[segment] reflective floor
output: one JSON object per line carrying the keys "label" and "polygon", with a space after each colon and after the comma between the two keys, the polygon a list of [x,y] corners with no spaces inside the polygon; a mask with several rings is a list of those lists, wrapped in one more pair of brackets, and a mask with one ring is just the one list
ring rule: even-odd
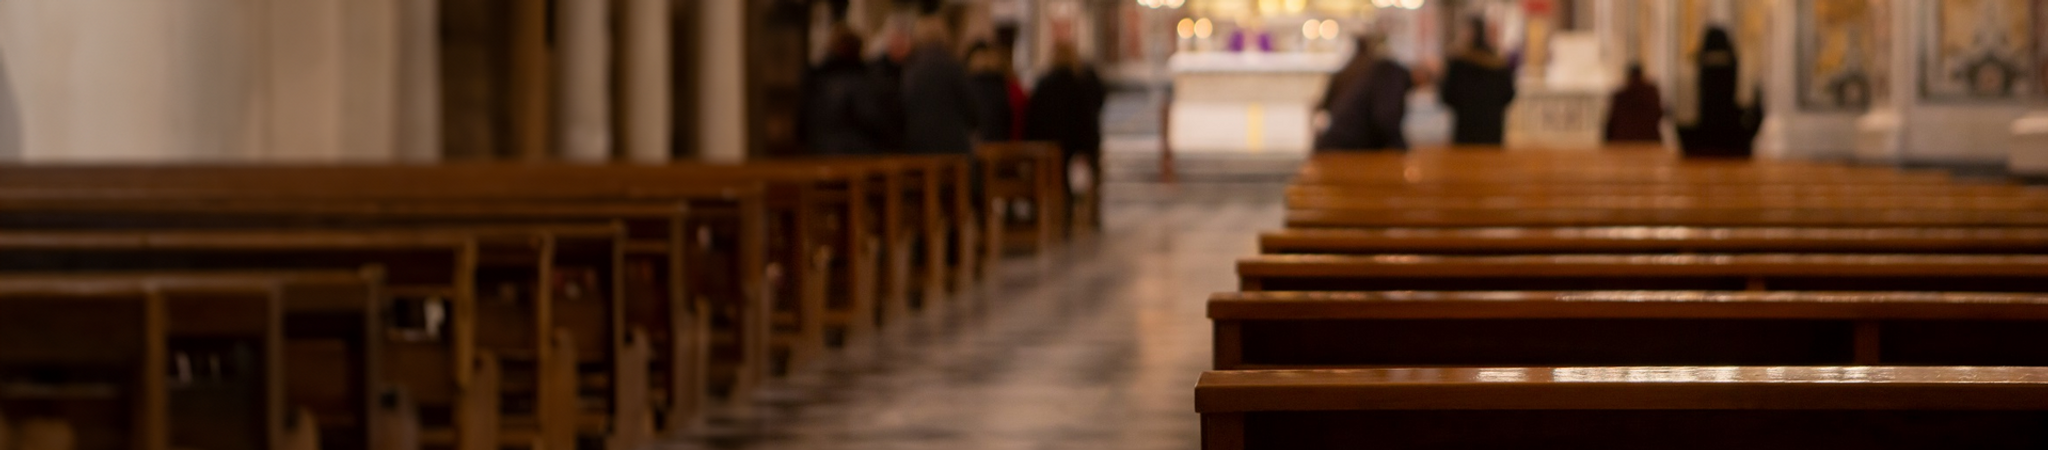
{"label": "reflective floor", "polygon": [[1134,185],[1111,185],[1105,213],[1106,232],[1042,257],[1008,259],[992,278],[919,321],[892,328],[886,336],[843,351],[766,390],[751,410],[721,414],[701,431],[664,447],[668,449],[861,449],[919,450],[1088,449],[1197,449],[1199,429],[1191,392],[1196,379],[1209,363],[1210,330],[1202,305],[1209,292],[1234,290],[1233,260],[1255,252],[1255,231],[1277,227],[1281,217],[1280,185],[1217,185],[1172,187]]}

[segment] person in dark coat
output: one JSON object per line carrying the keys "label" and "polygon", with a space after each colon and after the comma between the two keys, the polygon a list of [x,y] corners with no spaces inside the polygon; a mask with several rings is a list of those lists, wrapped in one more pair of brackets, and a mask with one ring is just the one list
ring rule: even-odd
{"label": "person in dark coat", "polygon": [[920,23],[917,46],[904,62],[901,84],[905,123],[905,152],[917,154],[971,155],[973,150],[972,138],[977,125],[978,110],[976,99],[964,66],[949,48],[943,26],[931,18]]}
{"label": "person in dark coat", "polygon": [[[1055,45],[1053,53],[1053,67],[1037,81],[1030,97],[1024,135],[1027,140],[1057,142],[1065,154],[1066,168],[1081,166],[1088,174],[1088,192],[1098,192],[1101,185],[1101,149],[1102,139],[1101,114],[1106,101],[1107,89],[1093,68],[1083,62],[1076,47],[1070,42],[1062,42]],[[1081,207],[1094,207],[1078,202],[1074,191],[1070,187],[1068,205],[1077,209],[1070,211],[1070,218],[1082,212]],[[1100,213],[1087,214],[1096,227],[1100,226]]]}
{"label": "person in dark coat", "polygon": [[1659,89],[1647,79],[1641,66],[1632,64],[1628,69],[1625,85],[1612,96],[1605,138],[1610,142],[1662,142],[1661,126],[1664,115],[1664,106]]}
{"label": "person in dark coat", "polygon": [[1728,33],[1719,27],[1708,29],[1697,57],[1699,114],[1697,123],[1682,133],[1683,151],[1686,156],[1729,157],[1749,157],[1756,128],[1745,124],[1746,113],[1737,103],[1739,68],[1739,56]]}
{"label": "person in dark coat", "polygon": [[1468,145],[1498,145],[1502,143],[1506,110],[1516,95],[1514,73],[1507,60],[1494,50],[1485,36],[1485,23],[1475,18],[1471,24],[1470,36],[1466,50],[1450,59],[1445,75],[1439,84],[1440,100],[1455,114],[1454,143]]}
{"label": "person in dark coat", "polygon": [[1328,120],[1327,126],[1315,141],[1316,151],[1352,151],[1408,148],[1401,126],[1406,114],[1407,95],[1411,89],[1413,81],[1407,69],[1381,56],[1377,38],[1360,38],[1353,56],[1343,69],[1333,76],[1317,109],[1326,112]]}
{"label": "person in dark coat", "polygon": [[1027,98],[1009,63],[1009,51],[979,42],[969,50],[967,59],[972,83],[980,113],[977,119],[980,125],[977,135],[984,142],[1014,141],[1022,138]]}
{"label": "person in dark coat", "polygon": [[860,58],[861,38],[842,27],[833,31],[826,61],[810,70],[805,79],[802,124],[802,138],[812,153],[822,155],[866,155],[879,154],[888,149],[886,145],[892,134],[888,129],[899,125],[888,117],[886,95],[894,95],[894,91],[879,89],[885,81],[876,77]]}

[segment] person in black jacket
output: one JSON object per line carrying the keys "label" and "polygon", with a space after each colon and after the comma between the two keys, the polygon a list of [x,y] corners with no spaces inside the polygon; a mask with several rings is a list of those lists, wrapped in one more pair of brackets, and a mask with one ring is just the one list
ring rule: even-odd
{"label": "person in black jacket", "polygon": [[926,18],[918,24],[917,43],[902,66],[901,94],[906,128],[904,151],[915,154],[973,155],[972,136],[978,124],[977,101],[964,66],[950,48],[943,24],[934,18]]}
{"label": "person in black jacket", "polygon": [[1015,140],[1021,131],[1013,129],[1013,125],[1020,122],[1013,99],[1014,74],[1009,70],[1008,54],[982,41],[971,47],[967,54],[967,61],[970,74],[970,82],[976,95],[979,127],[977,134],[981,142],[1001,142]]}
{"label": "person in black jacket", "polygon": [[[1052,68],[1038,80],[1028,102],[1024,136],[1028,140],[1056,142],[1064,152],[1067,167],[1083,164],[1089,176],[1090,192],[1099,192],[1102,171],[1100,153],[1102,140],[1101,115],[1106,99],[1106,87],[1092,67],[1082,62],[1077,49],[1071,42],[1062,42],[1055,45]],[[1071,187],[1068,205],[1073,206],[1088,206],[1075,201]],[[1099,226],[1100,214],[1089,215]]]}
{"label": "person in black jacket", "polygon": [[881,89],[879,85],[886,82],[874,75],[860,57],[861,39],[849,29],[840,27],[832,31],[826,61],[809,71],[805,79],[801,134],[811,153],[822,155],[866,155],[879,154],[886,150],[895,123],[887,116],[885,95],[893,95],[893,91]]}
{"label": "person in black jacket", "polygon": [[1364,151],[1407,148],[1402,125],[1405,119],[1407,96],[1413,85],[1412,74],[1405,68],[1381,56],[1379,40],[1373,37],[1361,37],[1356,42],[1354,54],[1345,67],[1333,76],[1317,109],[1327,113],[1327,126],[1317,138],[1314,147],[1317,151]]}
{"label": "person in black jacket", "polygon": [[1466,50],[1450,59],[1445,75],[1439,85],[1440,100],[1455,114],[1454,143],[1468,145],[1501,145],[1506,111],[1516,94],[1513,69],[1492,47],[1487,38],[1483,20],[1473,18]]}

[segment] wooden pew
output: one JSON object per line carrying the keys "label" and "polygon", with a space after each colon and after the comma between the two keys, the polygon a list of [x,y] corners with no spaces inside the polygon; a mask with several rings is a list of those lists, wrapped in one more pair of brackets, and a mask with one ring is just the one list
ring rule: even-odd
{"label": "wooden pew", "polygon": [[1847,184],[1777,184],[1755,185],[1723,184],[1615,184],[1585,183],[1499,184],[1431,184],[1344,186],[1340,185],[1292,185],[1287,188],[1288,199],[1331,197],[1434,196],[1493,196],[1506,195],[1529,196],[1602,196],[1623,195],[1646,196],[1719,196],[1726,195],[1806,198],[1810,197],[1841,197],[1923,195],[1935,195],[1979,198],[2040,197],[2048,194],[2048,189],[2018,185],[1975,183],[1957,183],[1937,186],[1875,183]]}
{"label": "wooden pew", "polygon": [[1790,184],[1801,185],[1850,184],[1947,185],[1955,181],[1945,173],[1933,172],[1853,172],[1800,170],[1764,171],[1751,168],[1732,168],[1724,170],[1689,170],[1674,168],[1556,169],[1551,170],[1513,169],[1475,171],[1450,168],[1435,170],[1390,167],[1377,169],[1344,167],[1325,170],[1312,166],[1299,173],[1293,182],[1303,185],[1378,186],[1426,184],[1508,184],[1513,185],[1563,183],[1628,184],[1666,184],[1671,183],[1716,185],[1727,184],[1772,185]]}
{"label": "wooden pew", "polygon": [[1532,365],[1614,366],[1648,365],[1906,365],[2048,366],[2048,351],[2026,343],[2048,338],[2048,296],[2026,294],[1883,292],[1578,291],[1508,292],[1377,291],[1373,292],[1269,292],[1223,293],[1212,296],[1207,307],[1215,328],[1215,370],[1351,367],[1486,367]]}
{"label": "wooden pew", "polygon": [[1513,195],[1489,196],[1388,196],[1366,197],[1355,196],[1300,198],[1289,200],[1288,207],[1294,209],[1363,211],[1405,210],[1410,209],[1463,210],[1594,210],[1600,209],[1703,210],[1813,209],[1818,210],[1912,210],[2035,211],[2048,210],[2048,197],[1984,197],[1945,195],[1811,197],[1787,197],[1758,195],[1660,196],[1642,196],[1619,193],[1604,196],[1535,196]]}
{"label": "wooden pew", "polygon": [[2048,430],[2039,425],[2048,411],[2048,368],[1976,367],[1671,367],[1403,369],[1276,371],[1220,371],[1204,373],[1196,389],[1196,411],[1202,415],[1204,450],[1285,449],[1566,447],[1573,448],[2035,448],[2048,443]]}
{"label": "wooden pew", "polygon": [[[451,414],[446,420],[424,413],[430,423],[452,425],[423,431],[423,440],[463,448],[491,445],[573,445],[578,433],[604,435],[611,433],[610,417],[644,417],[645,386],[621,384],[608,375],[622,370],[620,378],[645,380],[645,342],[624,342],[618,293],[610,271],[617,267],[619,228],[607,226],[528,227],[433,230],[362,231],[0,232],[0,271],[174,269],[327,268],[384,265],[395,305],[387,306],[408,324],[386,348],[393,381],[414,389],[421,406]],[[506,376],[496,380],[478,380],[473,363],[488,353],[506,360]],[[480,406],[496,404],[500,395],[516,400],[512,410],[531,410],[505,419],[469,416],[499,413]],[[605,409],[594,414],[584,410],[582,393],[595,388]],[[596,385],[586,384],[578,365],[596,365]],[[432,320],[436,312],[446,313],[445,323]]]}
{"label": "wooden pew", "polygon": [[1875,209],[1740,209],[1736,210],[1606,209],[1498,210],[1446,209],[1413,209],[1388,211],[1295,209],[1286,212],[1286,226],[1296,228],[1431,227],[1530,227],[1663,226],[1742,227],[2035,227],[2048,226],[2048,213],[2033,211],[1984,211],[1966,210],[1910,211]]}
{"label": "wooden pew", "polygon": [[[991,254],[999,254],[1008,250],[1038,251],[1049,247],[1065,233],[1061,225],[1064,200],[1064,159],[1060,149],[1054,144],[1042,142],[984,144],[975,152],[982,163],[982,176],[986,186],[990,215],[999,225],[989,233]],[[1030,212],[1029,222],[1013,216],[1019,204],[1025,204]]]}
{"label": "wooden pew", "polygon": [[[218,227],[226,225],[288,223],[303,225],[537,223],[572,221],[619,221],[625,224],[630,240],[625,244],[630,297],[646,299],[631,318],[653,334],[656,345],[672,343],[659,353],[666,369],[654,374],[658,397],[666,397],[665,428],[686,426],[706,399],[738,400],[769,372],[766,347],[748,344],[745,351],[720,353],[733,361],[715,383],[705,378],[701,361],[711,357],[694,348],[707,339],[710,305],[766,305],[763,281],[765,262],[762,229],[766,219],[760,187],[687,185],[670,187],[645,182],[624,193],[599,186],[535,191],[507,184],[533,181],[484,182],[459,176],[393,187],[402,182],[313,169],[283,172],[218,170],[203,177],[191,172],[159,173],[141,169],[99,168],[108,171],[132,170],[138,177],[182,189],[23,190],[0,201],[0,220],[10,227],[97,226],[101,223]],[[753,337],[767,332],[766,313],[757,320],[725,321],[731,332]],[[232,189],[240,183],[303,187],[262,190]],[[229,177],[230,183],[212,185],[190,179]],[[725,308],[727,316],[754,308]],[[851,321],[854,331],[865,331],[861,321]],[[664,293],[634,286],[667,287]],[[286,183],[279,178],[299,179],[304,185]],[[752,338],[740,342],[763,342],[767,338]]]}
{"label": "wooden pew", "polygon": [[1261,251],[1268,254],[1447,254],[1470,255],[1670,253],[1896,253],[2019,254],[2048,252],[2048,228],[1900,228],[1634,227],[1545,227],[1537,228],[1410,228],[1290,229],[1261,234]]}
{"label": "wooden pew", "polygon": [[0,278],[0,408],[17,420],[40,417],[69,422],[80,448],[168,449],[174,446],[232,450],[285,448],[282,311],[275,288],[268,286],[213,286],[201,289],[156,288],[136,281],[104,280],[72,281]]}
{"label": "wooden pew", "polygon": [[1677,255],[1554,255],[1498,256],[1387,255],[1362,256],[1266,255],[1242,259],[1237,266],[1244,291],[1539,290],[1733,290],[2045,292],[2048,285],[2039,281],[2048,275],[2048,257],[1997,255],[1691,254]]}
{"label": "wooden pew", "polygon": [[[359,271],[181,272],[71,273],[13,273],[0,276],[0,290],[19,292],[27,290],[110,293],[134,290],[169,292],[174,296],[204,293],[270,293],[276,296],[282,309],[283,413],[304,409],[316,418],[320,449],[384,449],[407,448],[395,443],[418,441],[406,432],[419,426],[406,420],[413,412],[400,387],[380,379],[384,324],[382,314],[382,275],[376,270]],[[282,422],[289,435],[304,431],[287,416]]]}

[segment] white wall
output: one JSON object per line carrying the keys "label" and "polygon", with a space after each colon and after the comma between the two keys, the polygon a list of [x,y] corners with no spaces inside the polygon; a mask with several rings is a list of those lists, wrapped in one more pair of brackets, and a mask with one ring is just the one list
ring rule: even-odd
{"label": "white wall", "polygon": [[400,11],[395,0],[0,0],[0,52],[5,52],[20,107],[23,149],[11,159],[33,162],[263,160],[387,160],[395,156],[398,58],[396,31]]}

